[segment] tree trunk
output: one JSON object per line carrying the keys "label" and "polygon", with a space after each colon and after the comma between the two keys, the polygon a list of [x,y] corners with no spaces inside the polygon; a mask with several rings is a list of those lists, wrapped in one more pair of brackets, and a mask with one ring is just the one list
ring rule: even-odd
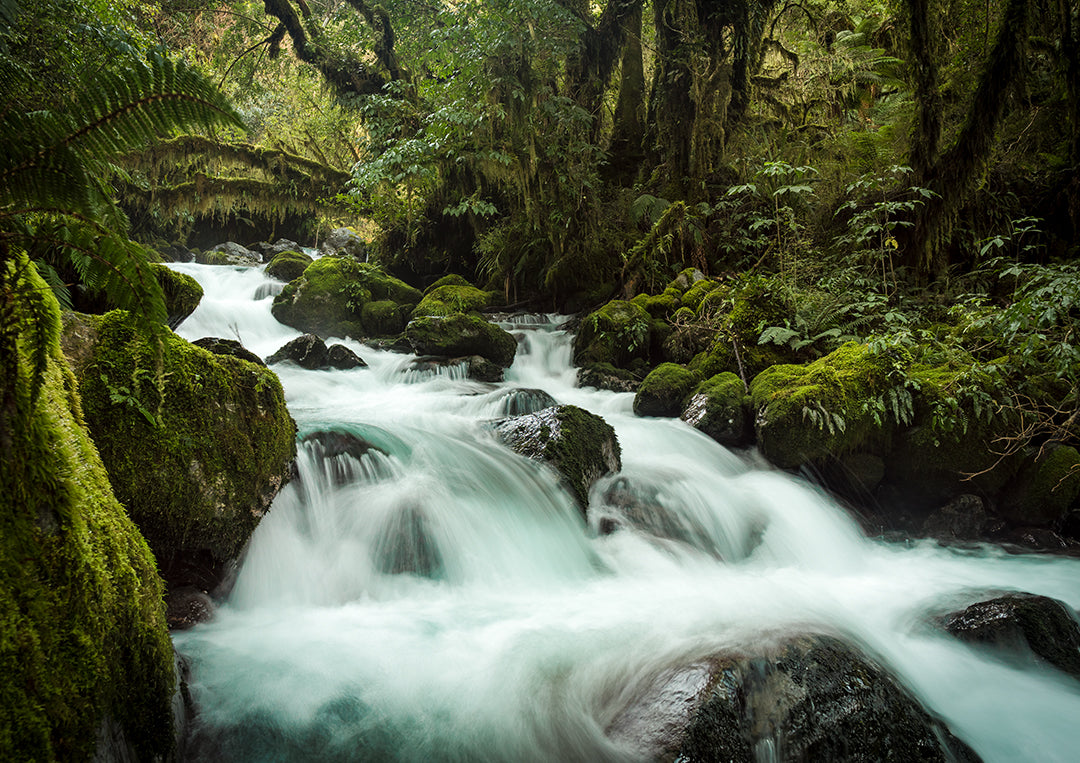
{"label": "tree trunk", "polygon": [[623,33],[624,39],[621,60],[620,84],[609,151],[608,179],[623,186],[634,181],[644,157],[643,145],[645,129],[645,83],[641,40],[642,22],[642,9],[639,5],[623,22]]}

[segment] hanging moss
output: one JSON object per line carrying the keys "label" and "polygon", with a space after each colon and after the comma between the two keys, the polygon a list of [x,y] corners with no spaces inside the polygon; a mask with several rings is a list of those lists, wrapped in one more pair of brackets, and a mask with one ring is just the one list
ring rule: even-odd
{"label": "hanging moss", "polygon": [[[172,651],[166,628],[161,582],[147,544],[112,493],[104,468],[84,427],[76,382],[54,336],[46,349],[48,362],[38,397],[31,403],[31,331],[24,331],[18,343],[11,395],[0,450],[0,758],[7,760],[66,761],[92,759],[99,728],[107,718],[119,725],[139,760],[168,755],[174,745],[171,706],[174,679]],[[58,306],[43,281],[31,272],[31,286],[40,292],[53,321],[58,321]],[[16,323],[33,320],[16,305]]]}

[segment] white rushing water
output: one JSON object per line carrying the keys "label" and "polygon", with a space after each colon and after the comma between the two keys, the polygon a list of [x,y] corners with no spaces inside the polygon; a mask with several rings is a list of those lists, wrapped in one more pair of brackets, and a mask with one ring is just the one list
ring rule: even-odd
{"label": "white rushing water", "polygon": [[[636,418],[630,395],[575,388],[568,336],[550,326],[524,329],[516,362],[501,385],[472,383],[459,373],[408,372],[410,358],[342,340],[368,362],[370,368],[321,372],[276,366],[301,435],[323,430],[353,433],[377,447],[360,456],[318,460],[314,443],[299,447],[299,478],[284,489],[255,533],[234,589],[212,622],[173,636],[192,668],[190,688],[200,712],[194,753],[199,759],[243,761],[329,760],[582,761],[634,759],[606,738],[603,731],[634,691],[667,666],[735,645],[752,645],[768,634],[821,630],[839,632],[883,658],[923,702],[986,760],[1073,761],[1080,741],[1080,690],[1076,681],[1047,670],[1021,669],[993,660],[927,626],[928,615],[974,592],[1016,590],[1048,595],[1080,607],[1080,562],[1039,556],[1011,556],[992,549],[961,552],[922,542],[902,546],[867,540],[844,512],[816,490],[785,475],[756,468],[679,421]],[[601,415],[618,431],[624,471],[593,488],[591,528],[548,470],[496,444],[484,422],[505,415],[511,389],[537,389]],[[202,304],[177,332],[187,338],[230,336],[265,358],[298,333],[271,318],[269,280],[258,269],[174,265],[198,279],[206,291]],[[666,509],[672,541],[627,529],[600,536],[595,523],[612,510],[601,499],[619,479]],[[401,573],[404,558],[423,559],[428,576]]]}

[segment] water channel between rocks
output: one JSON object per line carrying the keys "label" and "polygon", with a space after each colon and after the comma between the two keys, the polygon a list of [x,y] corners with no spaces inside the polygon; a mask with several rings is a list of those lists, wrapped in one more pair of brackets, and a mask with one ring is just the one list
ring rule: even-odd
{"label": "water channel between rocks", "polygon": [[[569,338],[550,315],[543,325],[506,327],[522,336],[516,361],[498,386],[470,381],[454,370],[408,372],[411,358],[340,339],[370,364],[350,371],[306,371],[290,365],[275,366],[301,435],[322,430],[349,431],[377,447],[331,472],[310,445],[298,448],[299,478],[282,491],[254,535],[234,588],[213,621],[173,636],[191,666],[190,690],[200,712],[191,754],[203,760],[448,760],[477,761],[634,760],[604,732],[629,700],[667,667],[789,633],[836,632],[879,658],[985,760],[1075,761],[1080,732],[1080,684],[1049,669],[1022,669],[991,659],[928,626],[929,615],[979,591],[1026,590],[1080,606],[1080,561],[1039,556],[1010,556],[994,549],[961,552],[922,542],[899,546],[866,539],[844,511],[814,489],[784,474],[757,468],[679,421],[634,417],[631,395],[575,388]],[[602,416],[616,431],[622,448],[623,472],[594,486],[588,527],[571,497],[546,469],[497,443],[485,423],[506,415],[509,389],[537,389]],[[181,337],[235,337],[263,358],[300,333],[271,318],[272,282],[259,270],[186,264],[172,266],[195,277],[207,292],[198,310],[177,329]],[[652,496],[687,533],[688,542],[664,540],[627,528],[604,536],[596,531],[611,480],[624,479]],[[423,557],[430,577],[399,573],[402,553]]]}

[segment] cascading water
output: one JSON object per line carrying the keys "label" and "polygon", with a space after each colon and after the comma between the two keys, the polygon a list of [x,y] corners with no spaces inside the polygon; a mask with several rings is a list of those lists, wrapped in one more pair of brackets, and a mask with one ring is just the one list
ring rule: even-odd
{"label": "cascading water", "polygon": [[[1011,556],[990,548],[957,552],[924,542],[898,546],[867,540],[841,509],[810,487],[779,473],[757,469],[679,421],[635,418],[630,395],[575,388],[568,337],[540,315],[506,327],[522,336],[517,359],[502,385],[472,383],[451,369],[416,370],[411,359],[344,340],[370,367],[345,371],[308,371],[286,365],[276,367],[300,430],[298,477],[281,492],[253,538],[232,593],[212,621],[173,637],[191,665],[190,689],[200,711],[191,753],[195,759],[243,761],[409,760],[524,761],[635,759],[605,736],[605,728],[635,689],[668,666],[777,632],[840,631],[884,659],[923,702],[986,760],[1074,760],[1080,735],[1080,692],[1075,681],[1048,669],[1018,668],[996,661],[927,626],[928,615],[969,591],[1019,590],[1043,594],[1080,607],[1080,561],[1036,556]],[[622,447],[623,471],[593,487],[587,528],[571,497],[548,471],[496,444],[485,421],[543,404],[549,398],[597,412],[615,427]],[[178,330],[183,337],[235,336],[264,358],[298,333],[271,318],[269,279],[257,270],[177,264],[207,291],[201,306]],[[624,512],[628,494],[655,511]],[[622,528],[607,535],[596,531],[602,521]]]}

